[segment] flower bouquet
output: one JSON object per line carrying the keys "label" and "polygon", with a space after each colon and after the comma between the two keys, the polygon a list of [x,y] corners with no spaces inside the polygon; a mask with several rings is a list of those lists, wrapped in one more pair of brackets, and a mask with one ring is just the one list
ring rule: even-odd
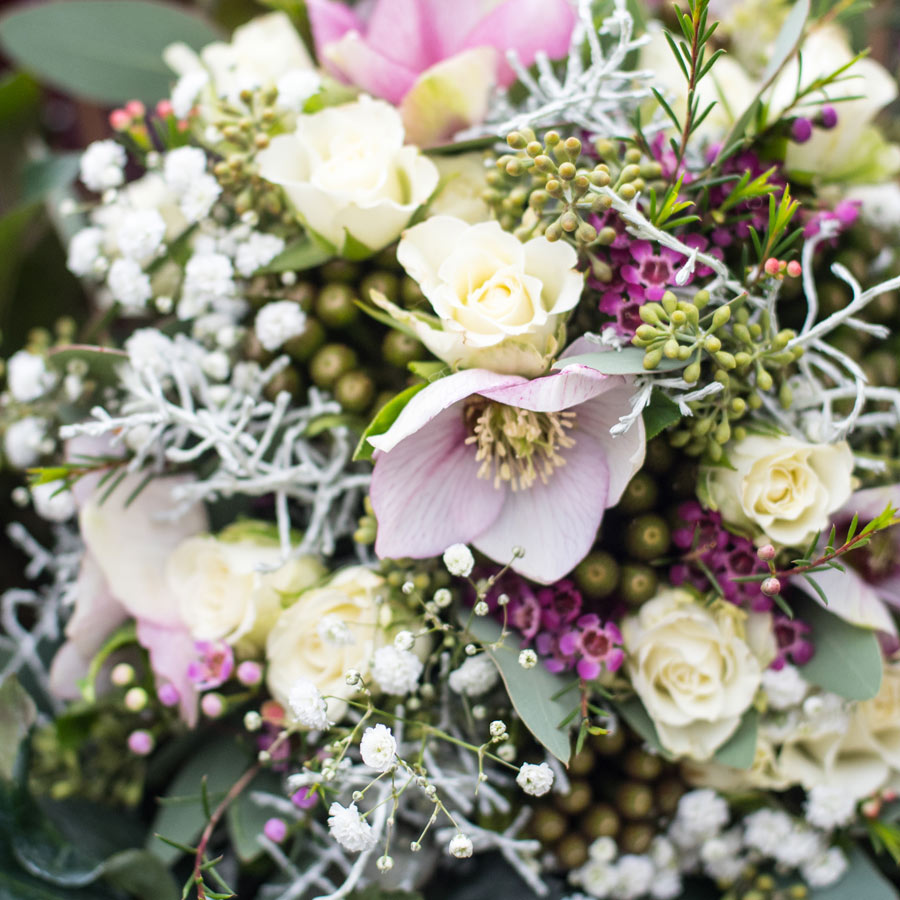
{"label": "flower bouquet", "polygon": [[[374,0],[270,0],[226,40],[193,13],[147,1],[76,0],[16,8],[0,21],[0,42],[25,73],[107,109],[109,123],[81,153],[61,155],[32,140],[21,217],[43,209],[64,243],[69,303],[32,316],[24,291],[6,344],[0,418],[10,549],[0,612],[0,896],[7,898],[471,900],[499,896],[613,900],[895,900],[900,850],[900,537],[898,343],[900,153],[883,110],[899,93],[890,73],[853,44],[854,3],[685,0],[669,10],[617,0]],[[38,291],[58,290],[41,269]]]}

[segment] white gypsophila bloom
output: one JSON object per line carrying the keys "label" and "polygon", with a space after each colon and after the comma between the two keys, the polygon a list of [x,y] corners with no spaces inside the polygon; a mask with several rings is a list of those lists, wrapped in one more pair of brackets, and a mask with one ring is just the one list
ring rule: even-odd
{"label": "white gypsophila bloom", "polygon": [[523,649],[518,656],[518,662],[521,667],[525,669],[530,669],[535,667],[538,661],[537,653],[531,649]]}
{"label": "white gypsophila bloom", "polygon": [[747,860],[740,853],[742,845],[742,835],[740,829],[734,828],[716,837],[710,838],[703,843],[700,849],[700,858],[706,874],[713,879],[731,882],[737,879],[745,868]]}
{"label": "white gypsophila bloom", "polygon": [[616,900],[634,900],[647,894],[651,887],[656,873],[655,867],[648,857],[634,854],[625,854],[618,859],[615,865],[616,877],[616,883],[613,889],[612,896]]}
{"label": "white gypsophila bloom", "polygon": [[752,813],[745,817],[743,821],[744,831],[743,843],[749,850],[754,850],[767,857],[774,857],[780,844],[787,839],[793,829],[793,823],[790,817],[782,811],[763,808]]}
{"label": "white gypsophila bloom", "polygon": [[657,871],[650,892],[650,896],[656,900],[675,900],[681,896],[683,888],[681,875],[677,868],[673,867]]}
{"label": "white gypsophila bloom", "polygon": [[339,647],[351,645],[356,641],[347,623],[336,614],[327,614],[318,622],[316,627],[318,635],[324,644]]}
{"label": "white gypsophila bloom", "polygon": [[286,300],[267,304],[260,309],[256,316],[255,325],[255,333],[263,347],[270,352],[276,350],[286,342],[302,333],[306,325],[306,315],[298,303]]}
{"label": "white gypsophila bloom", "polygon": [[449,841],[448,851],[451,855],[457,858],[468,858],[472,856],[474,848],[472,841],[468,836],[462,833],[458,833]]}
{"label": "white gypsophila bloom", "polygon": [[295,112],[301,112],[307,100],[320,90],[321,84],[321,76],[313,69],[292,69],[280,77],[276,83],[278,94],[276,101],[276,105]]}
{"label": "white gypsophila bloom", "polygon": [[76,506],[74,496],[61,480],[31,486],[31,492],[32,500],[35,510],[40,517],[48,521],[57,522],[64,522],[71,518],[76,512]]}
{"label": "white gypsophila bloom", "polygon": [[395,635],[394,640],[394,646],[401,650],[411,650],[415,644],[415,637],[413,633],[407,630],[402,630]]}
{"label": "white gypsophila bloom", "polygon": [[526,794],[539,797],[549,792],[553,786],[554,774],[548,763],[544,762],[539,764],[532,764],[526,763],[521,766],[515,781]]}
{"label": "white gypsophila bloom", "polygon": [[35,400],[48,391],[56,382],[56,375],[48,369],[43,356],[23,349],[16,352],[6,361],[6,367],[7,387],[14,400],[25,403]]}
{"label": "white gypsophila bloom", "polygon": [[884,183],[873,185],[862,185],[852,188],[846,195],[846,199],[860,203],[860,215],[865,223],[883,231],[895,231],[900,230],[900,185],[893,181]]}
{"label": "white gypsophila bloom", "polygon": [[333,802],[329,809],[328,825],[331,835],[342,847],[351,852],[360,852],[369,850],[376,845],[376,837],[371,827],[361,816],[355,803],[346,808],[337,802]]}
{"label": "white gypsophila bloom", "polygon": [[397,749],[396,741],[389,727],[379,723],[366,729],[360,741],[360,752],[362,760],[369,767],[379,772],[387,772],[394,766]]}
{"label": "white gypsophila bloom", "polygon": [[209,215],[210,211],[221,193],[221,187],[214,176],[204,173],[193,179],[181,195],[179,199],[179,208],[187,221],[192,224],[200,221]]}
{"label": "white gypsophila bloom", "polygon": [[572,873],[571,880],[585,889],[590,896],[599,900],[609,900],[618,883],[618,871],[614,863],[609,860],[590,859],[581,868]]}
{"label": "white gypsophila bloom", "polygon": [[161,245],[166,233],[166,224],[160,213],[154,209],[140,209],[130,211],[124,215],[116,230],[115,235],[118,247],[123,256],[138,260],[145,260],[155,254]]}
{"label": "white gypsophila bloom", "polygon": [[795,868],[807,863],[818,857],[823,852],[823,842],[822,837],[819,833],[808,828],[803,823],[794,822],[791,831],[774,849],[772,855],[777,862],[785,866]]}
{"label": "white gypsophila bloom", "polygon": [[670,831],[671,838],[683,848],[698,846],[705,840],[718,834],[729,819],[728,803],[712,789],[699,789],[684,794],[679,801],[676,816]]}
{"label": "white gypsophila bloom", "polygon": [[826,830],[847,825],[855,818],[856,810],[856,801],[853,794],[844,787],[837,785],[822,784],[814,786],[808,793],[805,806],[806,820],[813,826]]}
{"label": "white gypsophila bloom", "polygon": [[29,468],[37,463],[41,455],[43,442],[47,433],[47,422],[37,417],[29,416],[12,423],[7,427],[4,437],[4,451],[8,464],[14,468],[23,469]]}
{"label": "white gypsophila bloom", "polygon": [[658,869],[668,868],[677,865],[678,860],[676,848],[670,840],[662,835],[657,835],[653,839],[647,852],[649,856]]}
{"label": "white gypsophila bloom", "polygon": [[206,375],[215,380],[221,381],[228,377],[230,370],[230,361],[228,355],[221,351],[214,351],[204,355],[201,365],[203,371]]}
{"label": "white gypsophila bloom", "polygon": [[87,277],[95,274],[98,261],[102,258],[101,250],[104,237],[103,231],[96,227],[86,227],[75,233],[69,244],[67,255],[67,268],[75,275],[79,277]]}
{"label": "white gypsophila bloom", "polygon": [[163,167],[163,176],[166,183],[176,194],[182,194],[190,188],[191,183],[206,173],[207,158],[205,152],[201,148],[190,146],[185,146],[170,151],[165,155]]}
{"label": "white gypsophila bloom", "polygon": [[407,695],[416,689],[419,677],[423,669],[423,663],[416,655],[409,651],[399,650],[391,644],[380,648],[375,652],[372,664],[372,673],[374,678],[384,692],[394,695]]}
{"label": "white gypsophila bloom", "polygon": [[588,850],[589,857],[594,861],[603,862],[610,862],[615,859],[618,854],[618,846],[615,840],[607,836],[602,836],[594,841],[590,846]]}
{"label": "white gypsophila bloom", "polygon": [[474,558],[472,553],[466,544],[458,543],[452,545],[445,550],[443,554],[443,562],[450,574],[459,577],[468,577],[474,566]]}
{"label": "white gypsophila bloom", "polygon": [[138,263],[132,259],[121,258],[114,261],[110,268],[107,278],[107,284],[114,299],[128,309],[138,309],[144,307],[146,303],[152,296],[152,290],[149,278]]}
{"label": "white gypsophila bloom", "polygon": [[821,854],[801,867],[800,871],[806,884],[812,888],[825,888],[838,882],[844,875],[848,867],[848,861],[844,852],[839,847],[830,847]]}
{"label": "white gypsophila bloom", "polygon": [[171,357],[175,352],[175,347],[171,339],[153,327],[135,330],[125,341],[124,348],[128,355],[131,366],[138,371],[149,370],[160,378],[169,371]]}
{"label": "white gypsophila bloom", "polygon": [[126,153],[123,147],[115,141],[109,139],[91,143],[80,158],[80,179],[88,189],[99,193],[111,188],[116,188],[124,182],[124,167],[127,160]]}
{"label": "white gypsophila bloom", "polygon": [[233,268],[230,258],[221,254],[210,252],[193,255],[186,265],[184,282],[182,286],[182,296],[178,306],[178,316],[183,319],[195,318],[208,310],[210,306],[219,301],[233,298],[235,290],[233,278]]}
{"label": "white gypsophila bloom", "polygon": [[329,725],[326,702],[314,683],[306,679],[301,679],[294,684],[289,693],[288,701],[295,718],[298,722],[306,727],[320,731],[328,730]]}
{"label": "white gypsophila bloom", "polygon": [[809,685],[796,667],[786,663],[781,670],[777,670],[770,668],[763,672],[761,684],[766,694],[769,707],[778,710],[783,710],[796,706],[802,702],[809,689]]}
{"label": "white gypsophila bloom", "polygon": [[487,654],[482,653],[468,658],[455,670],[449,674],[448,683],[450,687],[455,693],[471,697],[480,696],[488,692],[495,686],[499,679],[499,674],[496,666]]}
{"label": "white gypsophila bloom", "polygon": [[189,115],[200,93],[209,81],[209,75],[204,69],[197,69],[186,73],[179,78],[171,94],[172,109],[176,117],[183,119]]}
{"label": "white gypsophila bloom", "polygon": [[284,240],[277,236],[254,231],[236,247],[235,264],[238,273],[245,277],[250,277],[258,270],[269,263],[284,250],[285,244]]}

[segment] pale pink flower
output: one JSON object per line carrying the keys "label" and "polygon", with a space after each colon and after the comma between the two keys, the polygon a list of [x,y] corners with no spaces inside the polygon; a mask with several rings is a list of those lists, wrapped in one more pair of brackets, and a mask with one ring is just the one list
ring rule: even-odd
{"label": "pale pink flower", "polygon": [[319,61],[334,74],[401,107],[409,141],[422,145],[448,138],[457,130],[480,121],[486,112],[488,95],[494,82],[508,87],[516,78],[504,55],[509,48],[517,51],[524,65],[530,65],[541,50],[554,59],[567,55],[575,19],[572,5],[566,0],[411,0],[377,0],[364,19],[349,5],[331,0],[308,0],[307,4]]}
{"label": "pale pink flower", "polygon": [[632,385],[625,377],[605,375],[583,365],[571,365],[556,373],[532,380],[478,369],[464,370],[430,384],[414,396],[386,433],[368,438],[376,450],[371,497],[378,523],[376,553],[383,558],[433,558],[455,543],[468,543],[497,562],[510,562],[517,547],[525,553],[511,563],[517,572],[540,583],[553,583],[567,573],[590,551],[605,510],[618,502],[628,482],[644,461],[645,433],[640,418],[626,433],[614,438],[609,429],[631,411]]}

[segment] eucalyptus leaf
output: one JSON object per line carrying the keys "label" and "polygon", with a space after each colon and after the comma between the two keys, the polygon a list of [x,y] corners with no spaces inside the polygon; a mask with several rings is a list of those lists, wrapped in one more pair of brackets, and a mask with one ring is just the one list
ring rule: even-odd
{"label": "eucalyptus leaf", "polygon": [[[635,347],[625,347],[619,350],[600,351],[572,356],[557,360],[553,365],[553,369],[561,369],[571,365],[582,365],[603,373],[613,375],[648,374],[643,364],[645,350]],[[653,371],[670,371],[686,367],[689,361],[663,358]]]}
{"label": "eucalyptus leaf", "polygon": [[271,808],[260,804],[254,797],[254,792],[264,792],[283,796],[282,781],[277,775],[270,771],[262,771],[241,793],[229,807],[226,813],[226,818],[230,843],[243,863],[250,863],[264,851],[257,838],[263,833],[263,827],[272,814]]}
{"label": "eucalyptus leaf", "polygon": [[178,40],[198,50],[221,37],[211,24],[174,6],[141,0],[67,0],[17,8],[0,20],[0,45],[10,58],[37,78],[67,93],[103,104],[120,104],[134,98],[150,104],[166,96],[175,77],[162,60],[162,53],[166,46]]}
{"label": "eucalyptus leaf", "polygon": [[847,900],[851,898],[858,900],[898,900],[898,893],[895,887],[889,882],[865,853],[859,847],[854,847],[849,854],[849,866],[847,872],[837,883],[825,888],[817,888],[810,891],[809,900]]}
{"label": "eucalyptus leaf", "polygon": [[74,361],[86,365],[91,376],[102,384],[114,384],[118,380],[117,371],[122,364],[128,361],[128,354],[120,350],[89,345],[72,344],[53,349],[48,353],[48,363],[61,374],[65,373],[69,364]]}
{"label": "eucalyptus leaf", "polygon": [[265,266],[258,270],[257,274],[276,273],[291,271],[301,271],[316,267],[335,257],[334,251],[321,242],[309,237],[304,237],[288,246]]}
{"label": "eucalyptus leaf", "polygon": [[671,425],[675,424],[682,418],[682,414],[677,404],[658,389],[654,389],[651,394],[650,401],[644,409],[642,414],[646,435],[646,440],[651,440]]}
{"label": "eucalyptus leaf", "polygon": [[233,740],[217,737],[198,748],[194,755],[182,766],[170,785],[165,795],[166,802],[161,805],[151,827],[147,848],[167,865],[179,857],[179,851],[155,836],[159,835],[175,842],[190,845],[196,840],[206,823],[201,796],[201,785],[206,775],[208,795],[212,804],[217,805],[225,794],[237,781],[252,762],[250,752],[242,745]]}
{"label": "eucalyptus leaf", "polygon": [[21,685],[15,675],[10,675],[0,683],[0,778],[13,779],[20,746],[36,719],[37,711],[34,701]]}
{"label": "eucalyptus leaf", "polygon": [[616,710],[630,727],[641,737],[652,750],[670,759],[670,756],[661,744],[654,724],[640,699],[636,695],[616,704]]}
{"label": "eucalyptus leaf", "polygon": [[755,709],[751,708],[743,715],[740,725],[733,735],[718,749],[714,756],[716,762],[738,769],[749,769],[754,762],[756,750],[759,716]]}
{"label": "eucalyptus leaf", "polygon": [[103,877],[112,885],[127,892],[130,896],[144,900],[178,900],[180,893],[179,888],[167,866],[156,856],[148,851],[134,848],[120,852],[108,858],[103,865]]}
{"label": "eucalyptus leaf", "polygon": [[485,649],[497,667],[512,702],[519,716],[537,740],[551,753],[566,765],[569,761],[571,750],[568,728],[559,728],[560,723],[569,716],[575,703],[571,694],[560,696],[567,686],[566,680],[550,672],[542,664],[527,670],[518,663],[519,649],[511,645],[509,635],[501,647],[494,649],[489,646],[500,638],[501,628],[494,620],[483,617],[475,617],[469,625],[469,632],[485,645]]}
{"label": "eucalyptus leaf", "polygon": [[50,192],[72,185],[78,173],[80,153],[53,154],[39,160],[32,161],[25,165],[22,174],[22,203],[30,203],[42,201]]}
{"label": "eucalyptus leaf", "polygon": [[381,408],[362,434],[354,454],[354,460],[369,460],[373,457],[374,449],[368,441],[369,437],[385,433],[391,426],[414,395],[427,386],[423,383],[411,386],[396,396]]}
{"label": "eucalyptus leaf", "polygon": [[882,676],[882,655],[879,643],[874,631],[852,625],[810,600],[803,599],[795,605],[797,616],[811,627],[811,639],[817,651],[803,669],[803,676],[809,682],[847,699],[859,701],[873,698],[879,692]]}

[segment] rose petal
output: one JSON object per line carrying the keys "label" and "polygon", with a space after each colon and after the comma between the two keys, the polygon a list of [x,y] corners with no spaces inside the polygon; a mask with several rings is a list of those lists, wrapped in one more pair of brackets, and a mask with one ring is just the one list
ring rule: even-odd
{"label": "rose petal", "polygon": [[477,478],[479,464],[474,446],[465,444],[466,431],[460,406],[451,406],[377,459],[371,483],[371,499],[378,524],[375,552],[382,558],[421,558],[439,555],[452,544],[470,542],[493,522],[503,505],[505,493],[503,489],[495,489],[489,480]]}
{"label": "rose petal", "polygon": [[606,462],[595,443],[585,435],[576,435],[576,444],[565,451],[565,464],[550,474],[547,485],[539,482],[527,489],[509,493],[500,515],[487,530],[473,541],[476,548],[500,563],[511,562],[513,547],[520,546],[526,551],[523,557],[512,562],[512,568],[524,576],[540,583],[549,584],[559,580],[578,564],[591,549],[607,503],[609,474]]}

